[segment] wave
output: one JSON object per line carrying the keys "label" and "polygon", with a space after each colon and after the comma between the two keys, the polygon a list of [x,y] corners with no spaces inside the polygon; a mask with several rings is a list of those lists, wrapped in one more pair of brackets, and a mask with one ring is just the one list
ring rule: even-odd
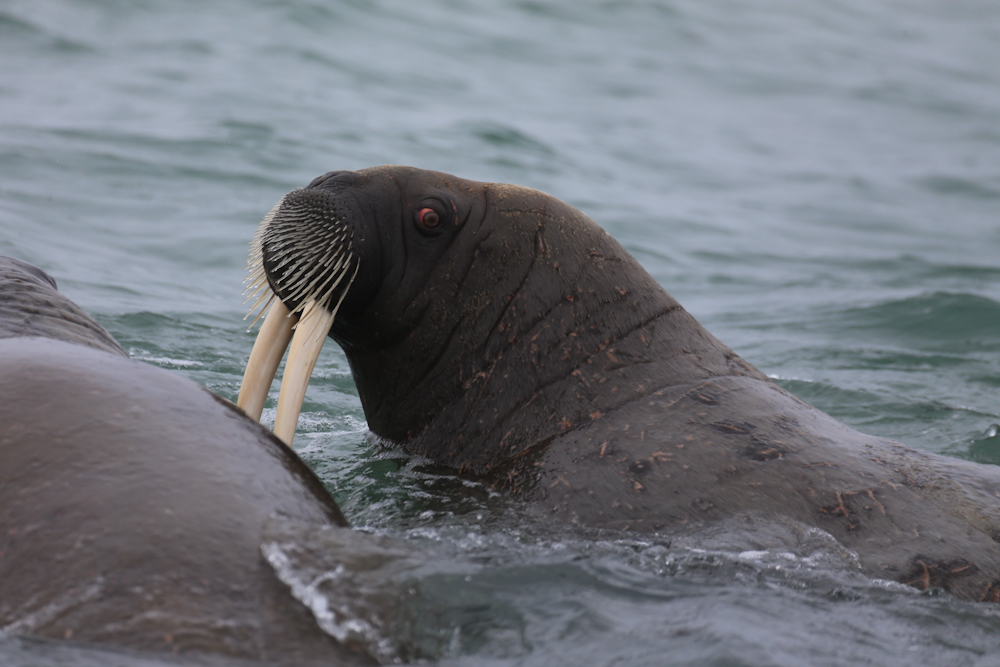
{"label": "wave", "polygon": [[968,293],[957,293],[940,291],[901,299],[891,300],[863,308],[843,310],[839,315],[840,329],[860,329],[876,336],[894,339],[911,346],[959,353],[983,350],[993,351],[1000,349],[1000,303],[987,297]]}

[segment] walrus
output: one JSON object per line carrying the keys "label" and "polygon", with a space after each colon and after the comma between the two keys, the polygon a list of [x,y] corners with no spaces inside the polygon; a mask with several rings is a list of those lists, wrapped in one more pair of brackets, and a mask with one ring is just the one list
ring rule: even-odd
{"label": "walrus", "polygon": [[105,329],[57,290],[55,282],[43,271],[18,259],[0,257],[0,635],[15,634],[146,651],[220,657],[239,659],[237,664],[367,664],[371,662],[322,632],[306,608],[295,599],[261,556],[261,535],[266,523],[285,517],[321,527],[348,524],[322,484],[283,442],[227,401],[170,372],[131,359]]}
{"label": "walrus", "polygon": [[557,521],[620,529],[659,531],[750,516],[789,519],[824,530],[857,555],[866,575],[926,589],[939,586],[966,600],[1000,601],[1000,469],[919,451],[851,429],[785,391],[711,335],[610,236],[580,211],[542,192],[518,186],[478,182],[409,167],[387,166],[361,170],[331,172],[284,196],[262,221],[251,244],[249,290],[268,311],[250,358],[238,403],[257,418],[284,348],[291,340],[274,432],[290,443],[311,367],[327,334],[344,349],[371,432],[408,450],[505,490],[539,514]]}

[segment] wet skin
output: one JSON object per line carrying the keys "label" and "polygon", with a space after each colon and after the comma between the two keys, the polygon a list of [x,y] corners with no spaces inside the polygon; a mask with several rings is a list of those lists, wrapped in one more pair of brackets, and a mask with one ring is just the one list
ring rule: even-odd
{"label": "wet skin", "polygon": [[267,522],[278,516],[325,525],[347,525],[338,508],[317,479],[283,443],[228,402],[170,372],[131,360],[103,328],[55,289],[55,283],[40,270],[17,260],[0,257],[0,627],[11,633],[190,655],[226,656],[269,664],[354,664],[366,662],[321,632],[305,607],[294,600],[260,555],[261,532]]}
{"label": "wet skin", "polygon": [[[504,489],[553,520],[616,528],[664,531],[743,516],[786,517],[826,531],[858,555],[865,573],[922,588],[943,587],[964,599],[998,601],[1000,589],[1000,468],[945,458],[854,431],[788,393],[712,336],[651,278],[621,246],[581,212],[541,192],[515,186],[474,182],[408,167],[382,167],[353,172],[332,172],[284,198],[260,233],[260,263],[269,285],[288,310],[332,310],[335,299],[344,298],[328,333],[346,352],[371,431],[403,447]],[[294,264],[315,262],[332,226],[350,230],[341,246],[323,250],[329,255],[349,249],[354,281],[325,298],[301,289]]]}

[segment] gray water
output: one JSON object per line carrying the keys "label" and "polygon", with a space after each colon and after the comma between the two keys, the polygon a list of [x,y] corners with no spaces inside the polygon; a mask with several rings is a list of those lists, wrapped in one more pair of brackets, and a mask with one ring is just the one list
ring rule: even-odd
{"label": "gray water", "polygon": [[[173,370],[233,400],[252,341],[240,296],[247,245],[256,224],[282,194],[327,171],[396,163],[539,188],[583,210],[616,237],[709,330],[788,389],[851,426],[928,450],[987,463],[1000,459],[1000,283],[1000,5],[990,0],[756,0],[501,1],[110,0],[0,0],[0,251],[49,270],[65,293],[95,315],[134,357]],[[752,539],[700,537],[688,541],[535,527],[502,497],[436,470],[370,438],[344,356],[332,343],[324,350],[305,404],[295,447],[326,483],[355,526],[422,551],[442,565],[407,569],[417,602],[397,618],[387,659],[421,659],[455,665],[1000,665],[1000,615],[997,608],[869,580],[807,540],[779,553],[749,550]],[[105,659],[87,649],[0,641],[0,664],[91,665]],[[300,572],[322,566],[322,555],[303,538]]]}

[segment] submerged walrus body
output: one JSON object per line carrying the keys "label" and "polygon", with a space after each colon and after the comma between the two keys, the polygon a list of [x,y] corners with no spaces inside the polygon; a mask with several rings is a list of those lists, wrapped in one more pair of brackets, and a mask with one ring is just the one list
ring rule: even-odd
{"label": "submerged walrus body", "polygon": [[579,211],[543,193],[515,186],[479,183],[405,167],[383,167],[353,172],[332,172],[285,196],[260,226],[251,254],[252,280],[266,298],[272,289],[278,298],[262,328],[241,394],[241,405],[261,403],[278,361],[291,327],[301,314],[285,375],[275,432],[290,441],[309,369],[326,330],[346,351],[371,431],[412,451],[507,489],[543,514],[562,521],[640,530],[672,530],[685,525],[749,515],[793,519],[828,532],[858,555],[865,573],[925,588],[941,586],[969,600],[1000,600],[1000,468],[952,460],[858,433],[787,393],[709,334],[613,239]]}
{"label": "submerged walrus body", "polygon": [[54,281],[38,269],[18,260],[0,257],[0,633],[61,639],[148,651],[232,657],[267,664],[354,664],[366,662],[321,632],[305,607],[297,602],[260,555],[262,535],[266,522],[283,517],[323,526],[347,524],[331,497],[295,455],[263,427],[197,385],[164,370],[130,360],[108,332],[56,290]]}

